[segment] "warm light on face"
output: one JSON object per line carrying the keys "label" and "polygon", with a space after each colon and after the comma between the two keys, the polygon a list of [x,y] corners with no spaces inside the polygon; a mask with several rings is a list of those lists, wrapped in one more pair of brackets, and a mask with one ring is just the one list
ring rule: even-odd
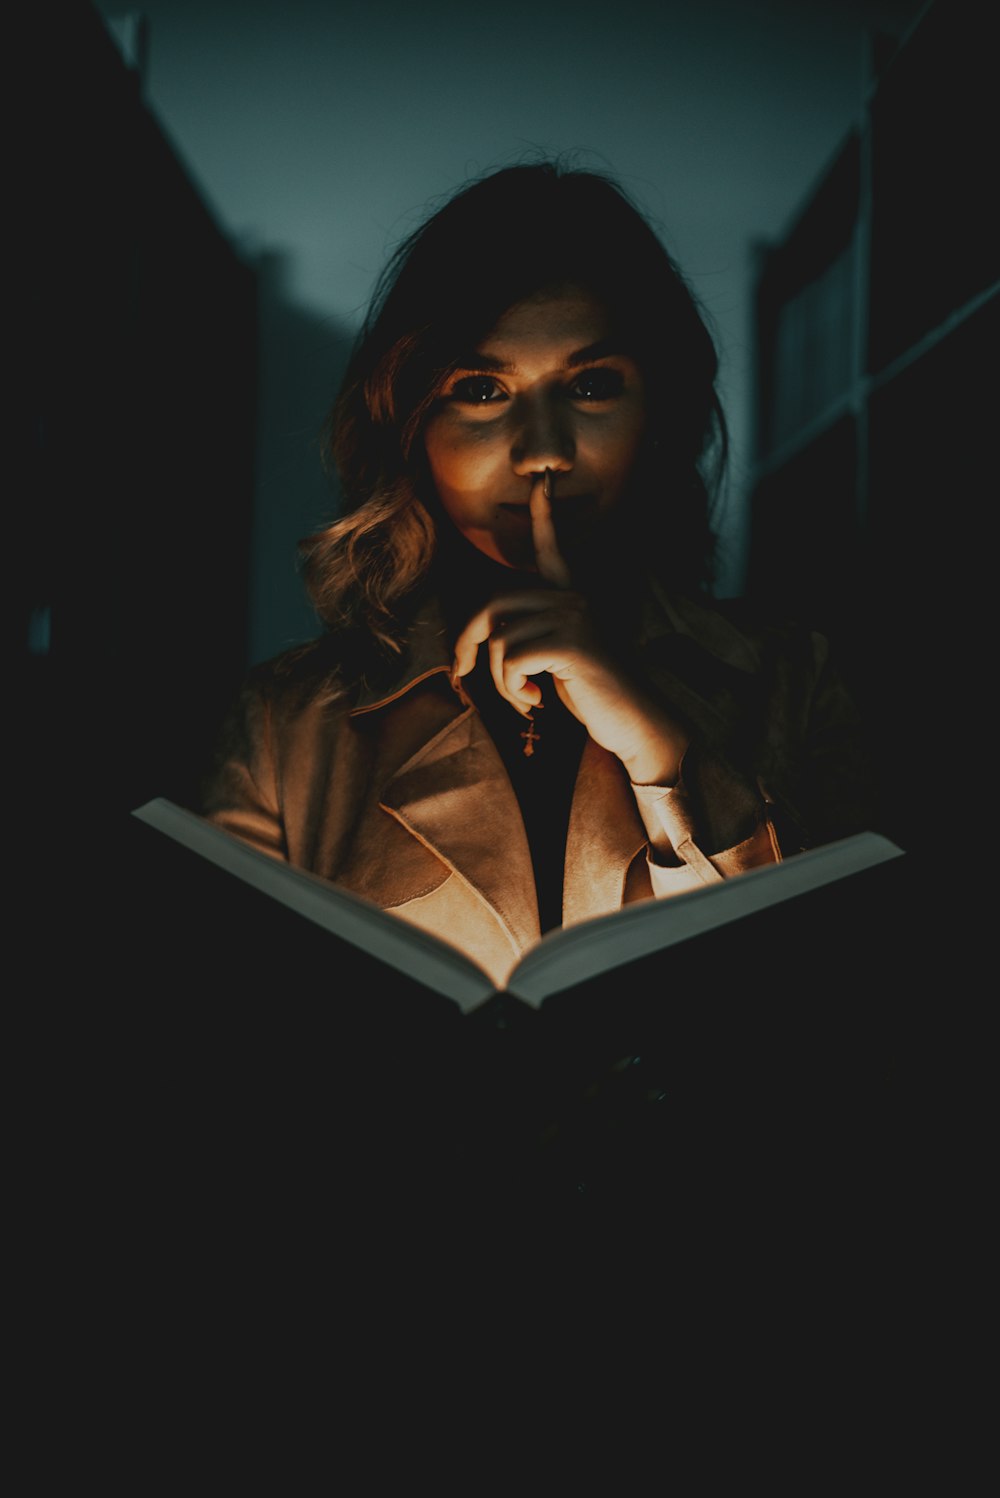
{"label": "warm light on face", "polygon": [[535,564],[527,502],[533,477],[548,467],[556,475],[554,511],[561,539],[585,535],[597,517],[614,509],[624,493],[638,453],[647,417],[642,376],[632,356],[617,349],[605,306],[583,289],[568,287],[512,306],[448,381],[427,423],[424,440],[432,478],[443,508],[459,531],[482,553],[509,566],[530,571]]}

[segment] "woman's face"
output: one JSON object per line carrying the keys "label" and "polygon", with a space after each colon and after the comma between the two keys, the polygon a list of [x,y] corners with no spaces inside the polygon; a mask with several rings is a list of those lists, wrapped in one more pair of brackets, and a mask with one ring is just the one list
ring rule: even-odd
{"label": "woman's face", "polygon": [[645,387],[636,361],[617,347],[608,313],[602,303],[584,289],[570,286],[543,293],[510,308],[449,379],[426,424],[424,441],[432,478],[443,508],[461,534],[483,554],[510,567],[532,571],[534,558],[528,503],[533,478],[549,467],[555,476],[552,506],[561,547],[569,554],[621,500],[636,460],[646,421]]}

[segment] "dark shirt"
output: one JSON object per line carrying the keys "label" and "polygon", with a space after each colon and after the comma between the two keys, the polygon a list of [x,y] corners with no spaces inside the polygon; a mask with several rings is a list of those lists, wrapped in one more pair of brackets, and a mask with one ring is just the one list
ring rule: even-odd
{"label": "dark shirt", "polygon": [[[535,678],[543,693],[543,705],[533,713],[533,725],[498,693],[491,677],[487,646],[481,644],[475,668],[462,681],[463,689],[474,703],[503,760],[519,802],[532,857],[542,932],[562,924],[562,896],[566,840],[572,796],[586,733],[582,725],[560,701],[552,678],[547,673]],[[471,617],[491,598],[506,592],[544,587],[537,575],[517,572],[485,557],[462,538],[446,531],[440,539],[436,585],[444,608],[452,642]],[[531,755],[525,755],[525,733],[533,726],[536,737]]]}
{"label": "dark shirt", "polygon": [[[585,737],[584,727],[559,700],[553,679],[547,675],[537,678],[543,694],[543,705],[534,711],[532,725],[499,694],[493,684],[486,648],[481,648],[475,669],[463,681],[464,688],[475,705],[502,758],[518,798],[532,856],[542,933],[561,924],[564,858],[571,801]],[[530,756],[525,753],[526,732],[533,727],[536,736]]]}

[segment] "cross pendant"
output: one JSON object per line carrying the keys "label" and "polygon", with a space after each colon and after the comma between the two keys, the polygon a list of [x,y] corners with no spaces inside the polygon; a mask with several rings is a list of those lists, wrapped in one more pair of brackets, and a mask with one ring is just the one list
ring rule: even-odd
{"label": "cross pendant", "polygon": [[534,754],[534,746],[536,742],[540,740],[540,735],[536,731],[533,719],[528,718],[528,728],[519,735],[525,742],[523,752],[525,756],[530,757]]}

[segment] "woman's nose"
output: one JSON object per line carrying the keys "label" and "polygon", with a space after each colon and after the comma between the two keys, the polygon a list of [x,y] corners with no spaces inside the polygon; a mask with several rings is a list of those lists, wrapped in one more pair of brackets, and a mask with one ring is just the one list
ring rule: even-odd
{"label": "woman's nose", "polygon": [[570,425],[556,403],[546,400],[526,403],[512,437],[510,453],[512,465],[516,473],[524,475],[541,472],[547,467],[555,471],[570,471],[575,459],[575,439]]}

